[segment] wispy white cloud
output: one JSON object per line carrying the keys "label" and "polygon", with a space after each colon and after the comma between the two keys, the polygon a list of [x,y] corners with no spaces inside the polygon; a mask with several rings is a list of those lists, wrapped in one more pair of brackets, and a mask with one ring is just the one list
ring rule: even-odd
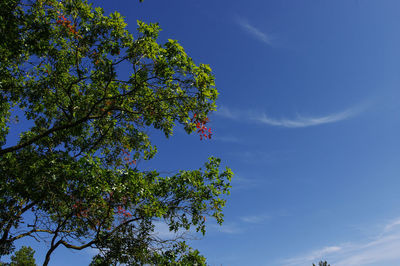
{"label": "wispy white cloud", "polygon": [[298,114],[295,118],[274,118],[267,114],[263,112],[245,111],[232,111],[226,107],[222,107],[215,113],[218,115],[229,119],[242,120],[252,121],[260,123],[271,126],[291,128],[300,128],[320,125],[324,124],[333,123],[348,119],[357,115],[362,112],[365,108],[365,106],[358,106],[356,107],[350,108],[343,111],[326,115],[320,116],[306,116]]}
{"label": "wispy white cloud", "polygon": [[347,119],[356,115],[360,111],[353,109],[349,109],[342,112],[330,114],[325,116],[308,117],[300,115],[293,119],[281,118],[283,119],[275,119],[268,116],[264,113],[259,115],[256,115],[253,119],[267,125],[284,127],[291,128],[297,128],[313,126],[324,124],[332,123],[340,121]]}
{"label": "wispy white cloud", "polygon": [[312,251],[305,255],[297,257],[286,259],[282,261],[282,265],[292,266],[296,265],[312,265],[312,263],[314,263],[327,257],[329,254],[341,251],[343,248],[340,246],[328,246]]}
{"label": "wispy white cloud", "polygon": [[247,32],[256,38],[260,41],[268,45],[272,45],[272,41],[273,39],[270,35],[263,32],[259,29],[249,23],[246,19],[239,17],[237,17],[236,20],[237,24],[240,26]]}
{"label": "wispy white cloud", "polygon": [[256,224],[260,224],[265,222],[269,220],[270,218],[270,216],[266,215],[252,215],[248,216],[244,216],[240,217],[241,220],[246,223]]}
{"label": "wispy white cloud", "polygon": [[232,119],[238,119],[240,118],[240,114],[239,116],[238,112],[234,112],[230,109],[225,106],[220,106],[215,114],[222,117]]}
{"label": "wispy white cloud", "polygon": [[390,231],[397,226],[400,225],[400,218],[396,219],[389,223],[384,227],[384,232],[386,232]]}
{"label": "wispy white cloud", "polygon": [[225,224],[221,226],[219,230],[221,233],[232,234],[237,234],[242,232],[242,229],[234,224]]}
{"label": "wispy white cloud", "polygon": [[376,236],[360,242],[350,242],[326,247],[309,252],[308,254],[283,260],[281,262],[282,265],[310,265],[321,260],[327,260],[331,265],[340,266],[349,266],[368,265],[372,264],[377,265],[388,265],[387,262],[395,262],[397,263],[392,265],[400,265],[400,218],[399,218],[381,228],[381,232],[377,232]]}
{"label": "wispy white cloud", "polygon": [[236,223],[229,223],[225,222],[221,225],[220,225],[216,223],[212,223],[208,225],[210,229],[211,229],[215,232],[227,234],[239,234],[243,232],[243,228]]}
{"label": "wispy white cloud", "polygon": [[267,181],[265,179],[261,178],[255,179],[257,178],[249,178],[246,176],[242,176],[235,174],[235,176],[232,181],[232,191],[245,190],[251,190],[258,189],[263,187]]}

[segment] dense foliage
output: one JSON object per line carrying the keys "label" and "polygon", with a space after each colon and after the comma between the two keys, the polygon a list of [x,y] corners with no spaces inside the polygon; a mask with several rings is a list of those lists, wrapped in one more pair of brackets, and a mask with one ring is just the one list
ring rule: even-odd
{"label": "dense foliage", "polygon": [[22,246],[19,250],[15,252],[15,254],[11,256],[11,263],[0,263],[1,266],[35,266],[37,265],[35,261],[34,256],[35,251],[30,247],[24,246]]}
{"label": "dense foliage", "polygon": [[[318,266],[329,266],[331,265],[326,262],[328,261],[320,261],[318,264]],[[317,266],[314,264],[313,262],[313,266]]]}
{"label": "dense foliage", "polygon": [[[161,130],[167,137],[172,135],[174,126],[181,124],[188,133],[198,131],[204,139],[212,136],[206,125],[209,113],[214,110],[218,94],[210,67],[204,64],[196,65],[176,40],[168,40],[163,46],[157,42],[159,26],[138,21],[138,32],[135,36],[128,32],[123,17],[116,12],[106,16],[101,8],[96,8],[82,0],[1,0],[0,5],[0,239],[0,255],[9,254],[14,249],[14,242],[25,237],[47,239],[48,249],[44,264],[48,264],[52,253],[59,245],[78,250],[91,247],[102,251],[93,260],[92,265],[111,265],[117,263],[142,264],[204,264],[205,260],[198,252],[188,247],[179,232],[193,227],[204,234],[207,214],[213,216],[220,224],[223,220],[222,209],[225,203],[224,194],[228,194],[232,175],[229,169],[219,172],[220,159],[210,158],[203,169],[179,172],[171,176],[162,176],[156,171],[141,171],[135,162],[151,159],[157,152],[146,133],[149,127]],[[170,230],[179,233],[172,239],[161,239],[155,232],[155,222],[166,222]],[[17,143],[10,142],[10,129],[18,124],[18,119],[31,124],[30,128],[21,133]]]}

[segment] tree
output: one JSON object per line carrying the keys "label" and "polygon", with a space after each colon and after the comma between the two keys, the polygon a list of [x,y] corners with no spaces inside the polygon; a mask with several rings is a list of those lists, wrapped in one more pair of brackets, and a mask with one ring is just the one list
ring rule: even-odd
{"label": "tree", "polygon": [[34,254],[35,252],[31,247],[23,246],[11,256],[11,263],[4,263],[0,262],[0,266],[22,266],[20,265],[27,266],[36,266],[36,261],[35,263]]}
{"label": "tree", "polygon": [[[174,127],[181,124],[188,133],[197,131],[202,139],[211,138],[211,131],[206,125],[209,114],[217,108],[215,104],[218,94],[210,67],[204,64],[196,65],[176,40],[169,40],[163,45],[157,43],[159,25],[138,21],[138,32],[135,37],[127,30],[123,17],[116,12],[106,16],[101,8],[94,8],[84,0],[1,0],[0,5],[0,220],[0,255],[11,253],[17,240],[27,237],[47,239],[48,249],[44,262],[47,266],[54,250],[60,246],[80,250],[90,247],[99,249],[101,253],[93,258],[93,265],[113,265],[117,263],[142,264],[204,264],[205,260],[198,252],[187,246],[183,232],[192,228],[205,234],[206,216],[212,216],[221,224],[223,220],[222,209],[229,191],[232,171],[228,168],[221,172],[219,158],[210,158],[204,168],[196,170],[182,170],[171,176],[162,176],[156,171],[141,171],[136,161],[152,159],[157,151],[146,133],[150,127],[160,130],[169,138]],[[32,126],[21,134],[17,143],[10,143],[10,129],[18,119],[13,108],[23,113],[22,120],[31,122]],[[155,222],[165,222],[177,236],[171,239],[162,239],[155,234]]]}
{"label": "tree", "polygon": [[[320,261],[318,264],[318,266],[329,266],[331,265],[326,262],[328,261]],[[313,266],[317,266],[314,264],[313,262]]]}
{"label": "tree", "polygon": [[21,249],[16,252],[15,253],[11,258],[11,262],[10,265],[13,266],[18,266],[22,265],[27,266],[36,266],[36,264],[35,260],[33,256],[34,256],[35,251],[30,247],[23,246]]}

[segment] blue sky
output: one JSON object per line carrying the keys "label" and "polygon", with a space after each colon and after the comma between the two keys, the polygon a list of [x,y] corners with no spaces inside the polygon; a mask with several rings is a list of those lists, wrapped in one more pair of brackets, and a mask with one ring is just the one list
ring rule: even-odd
{"label": "blue sky", "polygon": [[[159,22],[162,29],[160,40],[177,39],[197,63],[208,63],[212,67],[220,94],[218,111],[210,117],[214,135],[211,141],[200,141],[198,136],[188,136],[178,127],[173,137],[167,140],[157,132],[150,133],[160,152],[154,160],[142,164],[143,168],[173,171],[198,168],[212,155],[222,158],[224,165],[231,167],[235,174],[232,191],[225,212],[225,223],[221,228],[210,221],[207,235],[191,243],[208,258],[210,265],[310,265],[324,259],[334,265],[400,265],[400,64],[400,2],[395,0],[279,1],[197,0],[145,0],[141,5],[138,1],[102,0],[94,3],[105,8],[106,12],[119,11],[125,16],[131,31],[135,31],[137,18],[146,22]],[[95,251],[73,252],[59,249],[52,258],[52,265],[86,265]],[[39,263],[43,257],[42,252],[36,244],[32,244],[37,250]],[[159,234],[168,234],[161,225]]]}

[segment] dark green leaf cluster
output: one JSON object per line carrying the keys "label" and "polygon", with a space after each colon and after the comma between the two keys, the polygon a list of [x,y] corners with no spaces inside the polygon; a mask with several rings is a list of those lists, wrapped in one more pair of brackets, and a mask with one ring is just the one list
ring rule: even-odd
{"label": "dark green leaf cluster", "polygon": [[23,246],[11,256],[11,262],[9,263],[4,263],[0,262],[0,266],[36,266],[36,261],[35,263],[34,254],[35,252],[31,247]]}
{"label": "dark green leaf cluster", "polygon": [[16,252],[15,253],[11,258],[11,266],[17,266],[21,265],[28,266],[36,266],[36,261],[35,263],[34,255],[35,251],[30,247],[23,246],[21,249]]}
{"label": "dark green leaf cluster", "polygon": [[[173,128],[179,124],[190,134],[196,129],[193,117],[203,120],[216,108],[215,102],[218,94],[210,67],[204,64],[196,65],[176,40],[169,40],[164,44],[158,44],[159,25],[138,21],[138,31],[135,37],[128,31],[123,17],[116,12],[106,16],[103,10],[82,0],[2,0],[0,4],[0,249],[0,255],[12,252],[14,242],[27,236],[48,238],[50,245],[45,260],[46,265],[53,251],[60,246],[79,250],[90,247],[98,248],[101,252],[93,262],[142,264],[147,263],[162,264],[166,262],[203,264],[205,259],[185,245],[183,238],[161,239],[155,233],[154,222],[163,222],[176,234],[193,228],[205,234],[205,216],[213,216],[221,224],[223,216],[222,211],[229,190],[232,172],[228,169],[220,173],[220,160],[211,157],[204,170],[181,171],[173,176],[162,176],[156,171],[149,172],[141,171],[137,165],[138,161],[151,159],[157,151],[146,132],[151,127],[161,131],[168,137],[173,134]],[[7,144],[10,128],[18,122],[17,113],[21,114],[21,119],[33,125],[22,133],[17,143]],[[26,220],[26,213],[31,213],[33,220]]]}
{"label": "dark green leaf cluster", "polygon": [[[320,261],[318,264],[318,266],[329,266],[331,265],[326,262],[328,261]],[[313,266],[317,266],[314,264],[313,262]]]}

